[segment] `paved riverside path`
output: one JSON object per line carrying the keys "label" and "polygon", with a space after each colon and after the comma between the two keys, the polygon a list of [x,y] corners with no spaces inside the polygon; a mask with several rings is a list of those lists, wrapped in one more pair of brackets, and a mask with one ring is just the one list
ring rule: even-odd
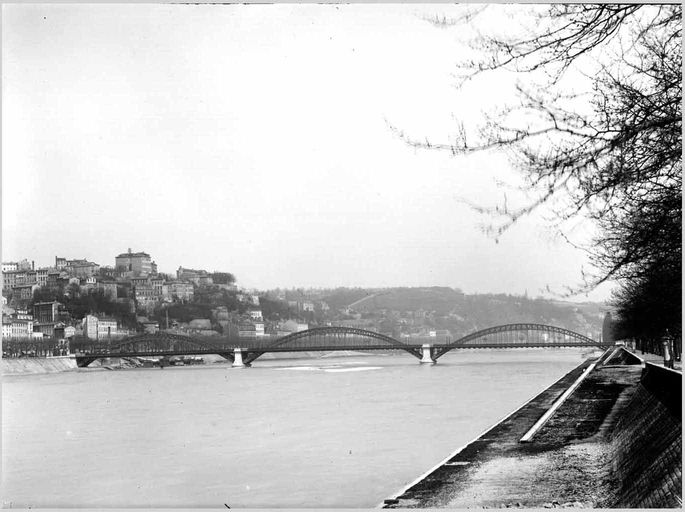
{"label": "paved riverside path", "polygon": [[[654,364],[663,366],[664,364],[663,356],[647,353],[642,353],[638,350],[632,350],[637,356],[646,361],[650,362]],[[673,365],[675,370],[682,371],[682,361],[675,360]]]}
{"label": "paved riverside path", "polygon": [[513,507],[537,508],[578,507],[588,508],[609,507],[616,503],[619,484],[611,475],[612,457],[608,440],[621,416],[621,412],[636,393],[642,372],[642,365],[600,365],[592,371],[545,425],[535,435],[529,443],[519,443],[520,439],[556,400],[592,362],[587,361],[572,371],[521,408],[449,459],[432,472],[400,494],[386,501],[384,508],[490,508]]}

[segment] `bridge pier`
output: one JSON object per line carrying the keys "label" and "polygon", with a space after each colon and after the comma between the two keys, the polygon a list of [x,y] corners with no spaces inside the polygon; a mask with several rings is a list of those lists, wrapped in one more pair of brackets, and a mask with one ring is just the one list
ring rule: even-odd
{"label": "bridge pier", "polygon": [[232,367],[239,367],[244,368],[245,366],[242,356],[242,349],[240,348],[235,348],[233,352],[234,356],[234,360],[232,364]]}
{"label": "bridge pier", "polygon": [[420,359],[420,363],[435,364],[436,360],[433,357],[432,350],[432,346],[429,344],[423,344],[421,348],[422,352],[422,358]]}

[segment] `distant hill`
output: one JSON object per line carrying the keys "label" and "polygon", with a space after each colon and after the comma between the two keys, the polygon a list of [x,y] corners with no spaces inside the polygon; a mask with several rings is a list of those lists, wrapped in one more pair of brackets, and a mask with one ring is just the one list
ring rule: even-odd
{"label": "distant hill", "polygon": [[378,289],[348,288],[337,288],[332,290],[325,290],[323,293],[322,299],[334,310],[342,309],[366,297],[370,296],[379,291]]}
{"label": "distant hill", "polygon": [[529,322],[558,326],[583,334],[596,336],[601,332],[603,316],[607,308],[600,304],[589,303],[577,304],[556,300],[538,299],[502,294],[465,294],[459,290],[446,287],[420,287],[415,288],[361,289],[344,289],[326,290],[322,298],[334,311],[353,304],[352,309],[367,318],[376,318],[383,321],[384,329],[393,330],[401,323],[407,324],[405,319],[411,318],[413,323],[441,329],[447,329],[456,337],[495,325]]}
{"label": "distant hill", "polygon": [[463,303],[465,295],[460,291],[445,287],[430,287],[428,288],[395,288],[380,290],[375,290],[368,295],[376,295],[360,304],[354,308],[360,312],[378,309],[388,309],[402,311],[416,311],[421,310],[434,311],[439,315],[445,315],[454,309],[456,305]]}

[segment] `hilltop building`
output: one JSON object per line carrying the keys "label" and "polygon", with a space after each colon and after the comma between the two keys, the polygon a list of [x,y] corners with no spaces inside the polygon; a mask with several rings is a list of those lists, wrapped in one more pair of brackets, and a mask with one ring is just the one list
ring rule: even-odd
{"label": "hilltop building", "polygon": [[115,257],[115,270],[123,275],[132,276],[147,275],[152,274],[153,263],[150,255],[144,252],[139,252],[133,253],[130,248],[129,248],[127,253],[123,253]]}
{"label": "hilltop building", "polygon": [[51,269],[47,268],[40,268],[35,271],[36,281],[36,282],[40,287],[47,286],[48,282],[48,275]]}
{"label": "hilltop building", "polygon": [[193,284],[189,282],[177,281],[172,282],[168,283],[168,290],[169,294],[173,299],[183,301],[188,301],[193,299],[194,293],[194,288]]}
{"label": "hilltop building", "polygon": [[18,263],[16,262],[2,262],[2,272],[7,272],[14,271],[18,270]]}
{"label": "hilltop building", "polygon": [[40,287],[35,283],[33,284],[26,284],[16,285],[12,288],[14,299],[21,301],[28,301],[32,299],[34,291]]}
{"label": "hilltop building", "polygon": [[193,283],[197,286],[202,286],[209,285],[213,284],[213,280],[210,274],[205,270],[198,270],[185,268],[180,266],[177,271],[177,279],[181,281],[189,281]]}
{"label": "hilltop building", "polygon": [[[55,265],[54,270],[67,272],[70,276],[82,278],[98,275],[100,269],[100,265],[94,262],[90,262],[86,259],[79,259],[67,260],[66,258],[55,256]],[[43,269],[48,272],[53,269]]]}
{"label": "hilltop building", "polygon": [[84,278],[97,275],[99,272],[100,267],[97,263],[90,262],[85,259],[81,259],[77,260],[69,260],[64,270],[71,276],[80,278]]}
{"label": "hilltop building", "polygon": [[2,262],[2,272],[13,271],[20,271],[35,270],[35,262],[25,259],[18,262]]}

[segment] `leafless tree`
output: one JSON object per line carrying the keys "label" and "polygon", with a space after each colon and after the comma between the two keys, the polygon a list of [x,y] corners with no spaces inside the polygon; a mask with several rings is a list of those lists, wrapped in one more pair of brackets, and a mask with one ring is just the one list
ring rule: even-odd
{"label": "leafless tree", "polygon": [[[518,84],[519,104],[501,106],[478,126],[474,137],[467,137],[474,127],[459,126],[458,136],[448,144],[416,139],[392,127],[407,143],[415,147],[461,154],[504,149],[525,178],[525,187],[538,195],[516,209],[506,205],[478,208],[491,215],[491,229],[497,237],[523,216],[551,202],[560,221],[582,214],[598,222],[600,234],[589,249],[594,268],[578,291],[588,290],[607,280],[618,280],[622,287],[616,297],[618,307],[635,312],[629,301],[650,302],[644,294],[671,288],[666,299],[679,306],[656,329],[680,332],[681,272],[682,104],[681,5],[602,4],[557,4],[538,9],[533,27],[525,35],[508,36],[480,34],[470,46],[482,57],[458,64],[459,87],[489,74],[512,72],[526,76],[525,85]],[[580,95],[568,88],[569,76],[584,74],[591,85],[587,94]],[[439,17],[427,20],[442,27],[473,21],[474,16],[453,21]]]}

